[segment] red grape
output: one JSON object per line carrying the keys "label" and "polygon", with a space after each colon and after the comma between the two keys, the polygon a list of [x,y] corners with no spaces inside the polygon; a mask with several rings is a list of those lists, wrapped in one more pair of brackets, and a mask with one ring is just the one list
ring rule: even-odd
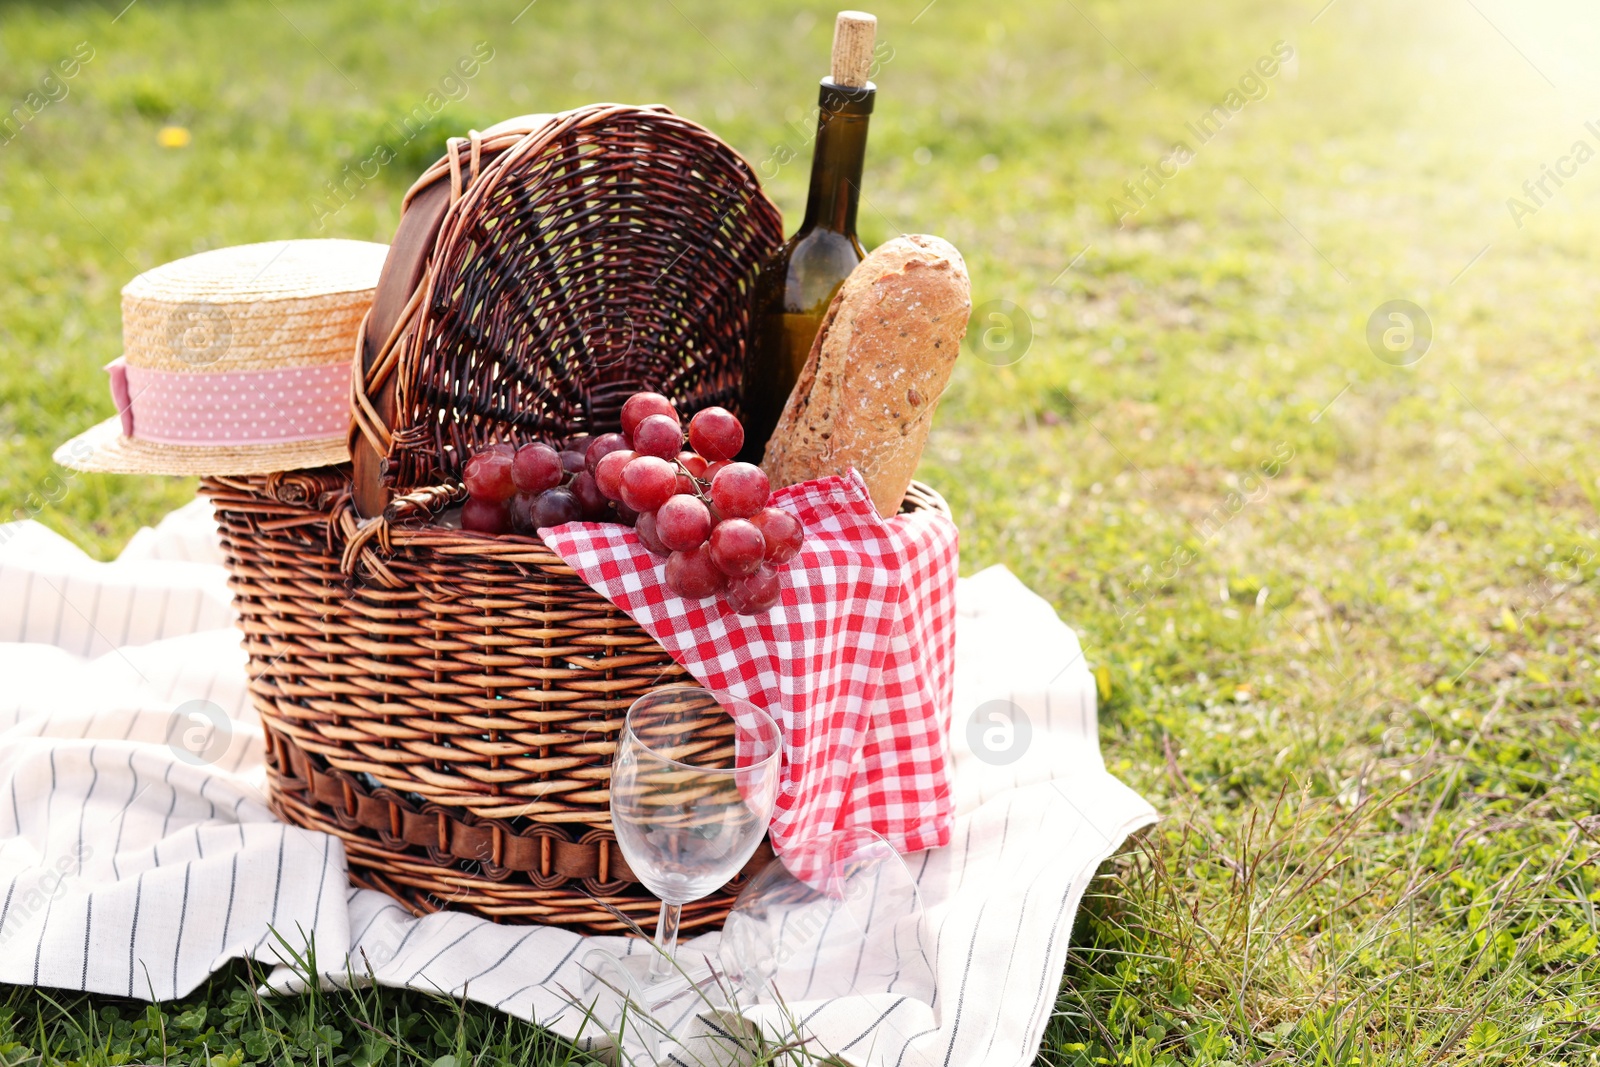
{"label": "red grape", "polygon": [[536,529],[532,516],[533,508],[540,494],[520,492],[513,497],[508,506],[510,525],[513,532],[528,535],[536,534]]}
{"label": "red grape", "polygon": [[508,509],[504,501],[491,501],[476,497],[470,497],[462,507],[461,518],[462,529],[491,534],[500,534],[509,531],[511,527]]}
{"label": "red grape", "polygon": [[517,449],[515,445],[508,442],[495,442],[478,451],[483,452],[490,452],[503,453],[507,455],[514,455]]}
{"label": "red grape", "polygon": [[642,420],[631,436],[634,450],[642,454],[655,456],[665,459],[674,459],[682,447],[683,435],[681,425],[674,417],[654,413]]}
{"label": "red grape", "polygon": [[586,457],[583,450],[568,450],[559,453],[562,468],[565,474],[569,475],[579,473],[586,469]]}
{"label": "red grape", "polygon": [[654,456],[637,456],[624,467],[621,479],[621,495],[624,502],[640,513],[656,510],[677,492],[676,469],[665,460]]}
{"label": "red grape", "polygon": [[568,451],[585,452],[594,439],[592,435],[585,431],[568,437],[562,446],[562,451]]}
{"label": "red grape", "polygon": [[692,451],[680,451],[677,456],[677,461],[688,473],[692,477],[696,479],[704,479],[709,465],[705,458]]}
{"label": "red grape", "polygon": [[532,443],[524,446],[518,450],[513,461],[511,475],[517,489],[526,493],[536,494],[559,485],[564,474],[559,453],[549,445],[541,443]]}
{"label": "red grape", "polygon": [[770,480],[767,474],[755,465],[747,463],[731,463],[717,472],[712,480],[711,497],[719,513],[730,518],[749,518],[766,506],[770,493]]}
{"label": "red grape", "polygon": [[597,521],[605,517],[610,502],[597,486],[595,475],[585,470],[574,478],[569,488],[579,504],[583,519]]}
{"label": "red grape", "polygon": [[716,474],[721,470],[728,466],[730,461],[713,461],[708,463],[703,473],[699,475],[700,479],[708,484],[714,480]]}
{"label": "red grape", "polygon": [[654,527],[662,544],[673,551],[684,551],[697,547],[705,542],[711,531],[711,522],[709,512],[704,503],[694,496],[681,493],[672,497],[657,510]]}
{"label": "red grape", "polygon": [[691,419],[688,433],[691,446],[695,451],[711,460],[730,460],[737,455],[744,442],[744,430],[739,420],[725,408],[714,406],[700,411]]}
{"label": "red grape", "polygon": [[553,527],[581,519],[582,508],[577,498],[571,490],[564,488],[555,488],[542,493],[536,500],[532,509],[532,520],[536,529]]}
{"label": "red grape", "polygon": [[674,551],[668,559],[665,570],[665,582],[670,590],[680,596],[691,598],[703,598],[713,595],[722,589],[727,580],[720,570],[713,564],[705,547],[700,546],[686,551]]}
{"label": "red grape", "polygon": [[779,564],[786,563],[799,552],[803,539],[803,530],[800,521],[788,512],[776,507],[765,507],[749,520],[762,532],[766,547],[764,558],[768,563]]}
{"label": "red grape", "polygon": [[781,585],[778,573],[771,567],[764,564],[747,576],[730,579],[726,592],[727,600],[737,613],[743,615],[754,615],[767,611],[779,602],[781,595]]}
{"label": "red grape", "polygon": [[709,540],[710,555],[714,563],[725,573],[731,576],[740,576],[752,573],[761,565],[765,549],[764,540],[758,528],[746,519],[729,519],[718,524],[711,532]]}
{"label": "red grape", "polygon": [[618,451],[626,450],[629,446],[626,438],[621,433],[606,433],[592,440],[585,451],[586,467],[590,472],[596,471],[599,462],[605,455]]}
{"label": "red grape", "polygon": [[476,453],[466,464],[463,479],[470,497],[493,503],[502,503],[510,498],[517,490],[512,478],[512,456],[504,451],[494,450]]}
{"label": "red grape", "polygon": [[658,393],[650,392],[641,392],[633,395],[623,405],[620,415],[622,431],[632,439],[639,424],[648,416],[658,414],[670,416],[674,421],[678,420],[677,410],[666,397]]}
{"label": "red grape", "polygon": [[638,515],[635,525],[636,532],[646,548],[653,553],[660,556],[667,556],[670,550],[660,541],[656,525],[655,512],[643,512]]}
{"label": "red grape", "polygon": [[597,484],[603,494],[613,501],[621,501],[621,478],[623,470],[637,454],[631,450],[624,449],[606,454],[596,466],[594,472]]}
{"label": "red grape", "polygon": [[634,526],[640,517],[639,513],[619,500],[613,504],[616,514],[616,518],[619,523],[630,526]]}

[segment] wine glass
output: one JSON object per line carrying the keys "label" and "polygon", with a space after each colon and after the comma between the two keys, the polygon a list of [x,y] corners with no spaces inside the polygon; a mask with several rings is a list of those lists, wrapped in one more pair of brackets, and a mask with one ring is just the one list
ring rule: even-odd
{"label": "wine glass", "polygon": [[768,826],[776,803],[781,765],[782,736],[773,718],[754,705],[738,701],[722,702],[700,687],[674,686],[648,692],[631,705],[616,752],[610,787],[610,808],[617,845],[638,879],[662,901],[646,982],[660,982],[673,975],[678,926],[683,904],[711,893],[732,878],[752,856]]}
{"label": "wine glass", "polygon": [[787,848],[744,886],[708,959],[686,961],[678,981],[649,984],[643,978],[647,964],[637,956],[619,957],[602,949],[591,950],[583,962],[589,977],[584,1008],[620,1046],[624,1030],[656,1059],[667,1042],[683,1042],[678,1032],[693,1014],[739,1010],[759,1004],[796,1003],[886,991],[931,1003],[935,984],[929,935],[917,883],[905,861],[885,838],[862,827],[822,833]]}

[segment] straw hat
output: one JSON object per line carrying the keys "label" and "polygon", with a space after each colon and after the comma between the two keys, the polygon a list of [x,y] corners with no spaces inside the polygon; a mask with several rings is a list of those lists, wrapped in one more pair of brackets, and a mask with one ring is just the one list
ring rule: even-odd
{"label": "straw hat", "polygon": [[219,249],[180,259],[137,276],[122,290],[123,356],[106,367],[119,414],[60,446],[53,457],[63,465],[83,471],[146,474],[254,474],[347,462],[351,365],[361,321],[372,301],[388,246],[368,242],[326,239],[281,241]]}

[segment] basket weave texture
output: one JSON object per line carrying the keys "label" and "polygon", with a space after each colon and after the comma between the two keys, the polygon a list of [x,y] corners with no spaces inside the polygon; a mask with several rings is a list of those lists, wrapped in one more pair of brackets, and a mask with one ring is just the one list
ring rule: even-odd
{"label": "basket weave texture", "polygon": [[[652,638],[585,583],[536,538],[484,535],[406,521],[455,498],[454,492],[423,492],[395,501],[380,564],[393,581],[350,579],[346,551],[357,528],[345,468],[203,481],[216,510],[250,662],[252,698],[266,729],[271,800],[280,817],[344,839],[353,882],[386,891],[421,914],[452,906],[504,921],[553,923],[599,932],[624,931],[619,913],[647,926],[658,906],[616,850],[608,813],[610,763],[628,705],[650,688],[693,681]],[[691,930],[722,922],[744,875],[722,891],[685,906],[683,924]],[[935,491],[913,483],[905,507],[949,510]],[[744,871],[758,870],[772,855],[764,844]]]}
{"label": "basket weave texture", "polygon": [[[216,509],[250,659],[252,697],[267,730],[271,803],[284,819],[343,838],[354,882],[386,891],[419,913],[462,907],[502,921],[541,921],[595,931],[624,930],[623,917],[647,923],[658,906],[616,851],[607,809],[610,759],[629,704],[648,689],[692,680],[651,637],[584,583],[536,537],[486,536],[447,527],[442,512],[464,499],[459,470],[471,452],[494,441],[546,440],[618,428],[621,401],[641,387],[666,392],[686,415],[714,403],[736,409],[748,327],[748,290],[756,270],[781,239],[781,222],[746,163],[707,131],[662,109],[599,105],[451,141],[446,155],[407,194],[407,205],[448,181],[450,198],[414,292],[386,295],[405,309],[354,383],[355,432],[383,458],[383,478],[393,496],[380,518],[357,517],[348,466],[202,482]],[[721,921],[738,885],[685,907],[686,929]],[[375,308],[399,276],[388,264]],[[747,870],[771,856],[764,845]]]}

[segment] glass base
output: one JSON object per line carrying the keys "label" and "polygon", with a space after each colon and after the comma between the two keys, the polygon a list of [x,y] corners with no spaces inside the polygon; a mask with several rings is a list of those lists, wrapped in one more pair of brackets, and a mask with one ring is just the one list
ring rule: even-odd
{"label": "glass base", "polygon": [[653,1058],[658,1056],[664,1044],[673,1040],[673,1034],[681,1033],[695,1014],[723,1007],[727,1002],[718,977],[705,959],[673,958],[671,972],[664,978],[654,978],[650,967],[660,951],[652,943],[642,952],[622,957],[604,949],[593,949],[583,957],[582,965],[585,975],[580,1008],[589,1013],[592,1027],[604,1032],[618,1047],[626,1042],[642,1044]]}

